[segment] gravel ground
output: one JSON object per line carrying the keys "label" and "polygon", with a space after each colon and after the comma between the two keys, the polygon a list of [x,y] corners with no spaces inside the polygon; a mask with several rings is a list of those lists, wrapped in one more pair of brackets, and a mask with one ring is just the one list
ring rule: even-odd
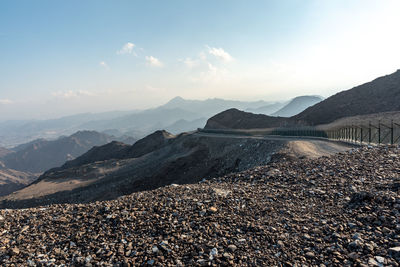
{"label": "gravel ground", "polygon": [[56,205],[20,210],[0,210],[0,263],[5,266],[139,266],[208,266],[234,265],[239,266],[399,266],[400,260],[400,147],[363,147],[329,157],[322,157],[317,159],[287,160],[283,158],[264,166],[191,185],[172,185],[155,190],[137,193],[114,200],[87,204],[72,204]]}

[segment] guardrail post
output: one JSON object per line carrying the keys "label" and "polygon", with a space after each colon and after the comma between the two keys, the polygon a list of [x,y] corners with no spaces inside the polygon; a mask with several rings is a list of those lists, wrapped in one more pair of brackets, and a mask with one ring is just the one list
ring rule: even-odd
{"label": "guardrail post", "polygon": [[360,142],[362,145],[363,139],[363,128],[361,124],[360,133]]}

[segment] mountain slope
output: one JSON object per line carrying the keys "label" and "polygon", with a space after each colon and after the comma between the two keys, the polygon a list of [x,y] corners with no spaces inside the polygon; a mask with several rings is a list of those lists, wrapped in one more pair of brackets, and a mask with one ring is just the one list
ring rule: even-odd
{"label": "mountain slope", "polygon": [[400,69],[396,72],[376,79],[372,81],[345,91],[336,94],[308,108],[297,115],[288,118],[284,117],[271,117],[263,115],[244,112],[236,109],[230,109],[220,113],[210,118],[207,122],[205,128],[212,129],[224,129],[228,128],[237,129],[266,128],[288,126],[301,126],[327,124],[332,122],[338,119],[353,116],[380,113],[394,111],[400,111]]}
{"label": "mountain slope", "polygon": [[317,96],[300,96],[293,99],[286,105],[277,111],[271,114],[271,116],[288,117],[294,116],[295,115],[305,110],[305,109],[322,101],[322,98]]}
{"label": "mountain slope", "polygon": [[62,137],[56,140],[51,141],[43,140],[39,140],[35,142],[31,142],[27,145],[19,146],[17,151],[4,156],[1,160],[7,168],[26,172],[39,173],[54,167],[60,166],[68,160],[74,159],[87,151],[94,146],[98,145],[102,145],[112,141],[114,138],[110,136],[92,131],[80,131],[68,137]]}
{"label": "mountain slope", "polygon": [[9,169],[1,168],[0,169],[0,196],[4,196],[20,189],[26,186],[38,178],[38,176],[34,174],[30,173],[27,173]]}
{"label": "mountain slope", "polygon": [[8,149],[1,147],[0,148],[0,159],[8,154],[12,153],[12,151]]}
{"label": "mountain slope", "polygon": [[315,124],[313,125],[329,123],[340,118],[351,116],[361,115],[400,110],[400,70],[395,72],[395,73],[378,78],[372,81],[353,88],[349,90],[340,92],[311,107],[308,108],[301,113],[293,117],[294,120],[301,121],[308,124]]}
{"label": "mountain slope", "polygon": [[158,131],[130,146],[122,145],[115,142],[104,146],[95,148],[73,161],[68,162],[61,167],[50,170],[45,173],[31,185],[7,197],[2,203],[2,207],[23,207],[55,203],[72,202],[76,203],[107,199],[111,199],[137,191],[146,190],[174,183],[193,183],[208,177],[213,177],[239,170],[244,170],[254,166],[266,164],[274,152],[282,148],[286,142],[271,140],[242,139],[227,137],[218,138],[204,136],[196,134],[182,134],[174,136],[164,131]]}

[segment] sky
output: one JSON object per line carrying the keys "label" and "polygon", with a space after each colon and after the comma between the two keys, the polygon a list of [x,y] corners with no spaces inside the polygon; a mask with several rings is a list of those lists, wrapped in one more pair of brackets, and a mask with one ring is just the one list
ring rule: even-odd
{"label": "sky", "polygon": [[27,119],[45,119],[80,113],[151,108],[164,103],[176,96],[192,99],[220,98],[239,100],[256,100],[275,101],[288,99],[301,95],[320,95],[325,97],[393,72],[400,68],[400,15],[400,1],[394,0],[264,0],[260,1],[218,0],[186,1],[182,0],[158,1],[148,0],[144,1],[72,0],[67,1],[41,0],[1,0],[0,5],[0,120]]}

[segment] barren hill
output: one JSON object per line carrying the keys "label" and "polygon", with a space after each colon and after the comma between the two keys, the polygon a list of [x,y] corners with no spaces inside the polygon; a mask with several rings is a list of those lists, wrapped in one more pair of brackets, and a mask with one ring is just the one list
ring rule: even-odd
{"label": "barren hill", "polygon": [[352,116],[370,114],[383,112],[396,111],[400,111],[400,70],[395,72],[395,73],[378,78],[372,81],[353,88],[349,90],[340,92],[309,108],[292,118],[297,121],[302,121],[308,124],[318,125],[332,122],[337,119]]}
{"label": "barren hill", "polygon": [[237,109],[229,109],[218,114],[210,118],[207,122],[204,128],[209,129],[247,129],[262,128],[279,127],[284,125],[291,121],[287,118],[275,117],[269,116],[261,114],[255,114],[248,112],[241,111]]}

